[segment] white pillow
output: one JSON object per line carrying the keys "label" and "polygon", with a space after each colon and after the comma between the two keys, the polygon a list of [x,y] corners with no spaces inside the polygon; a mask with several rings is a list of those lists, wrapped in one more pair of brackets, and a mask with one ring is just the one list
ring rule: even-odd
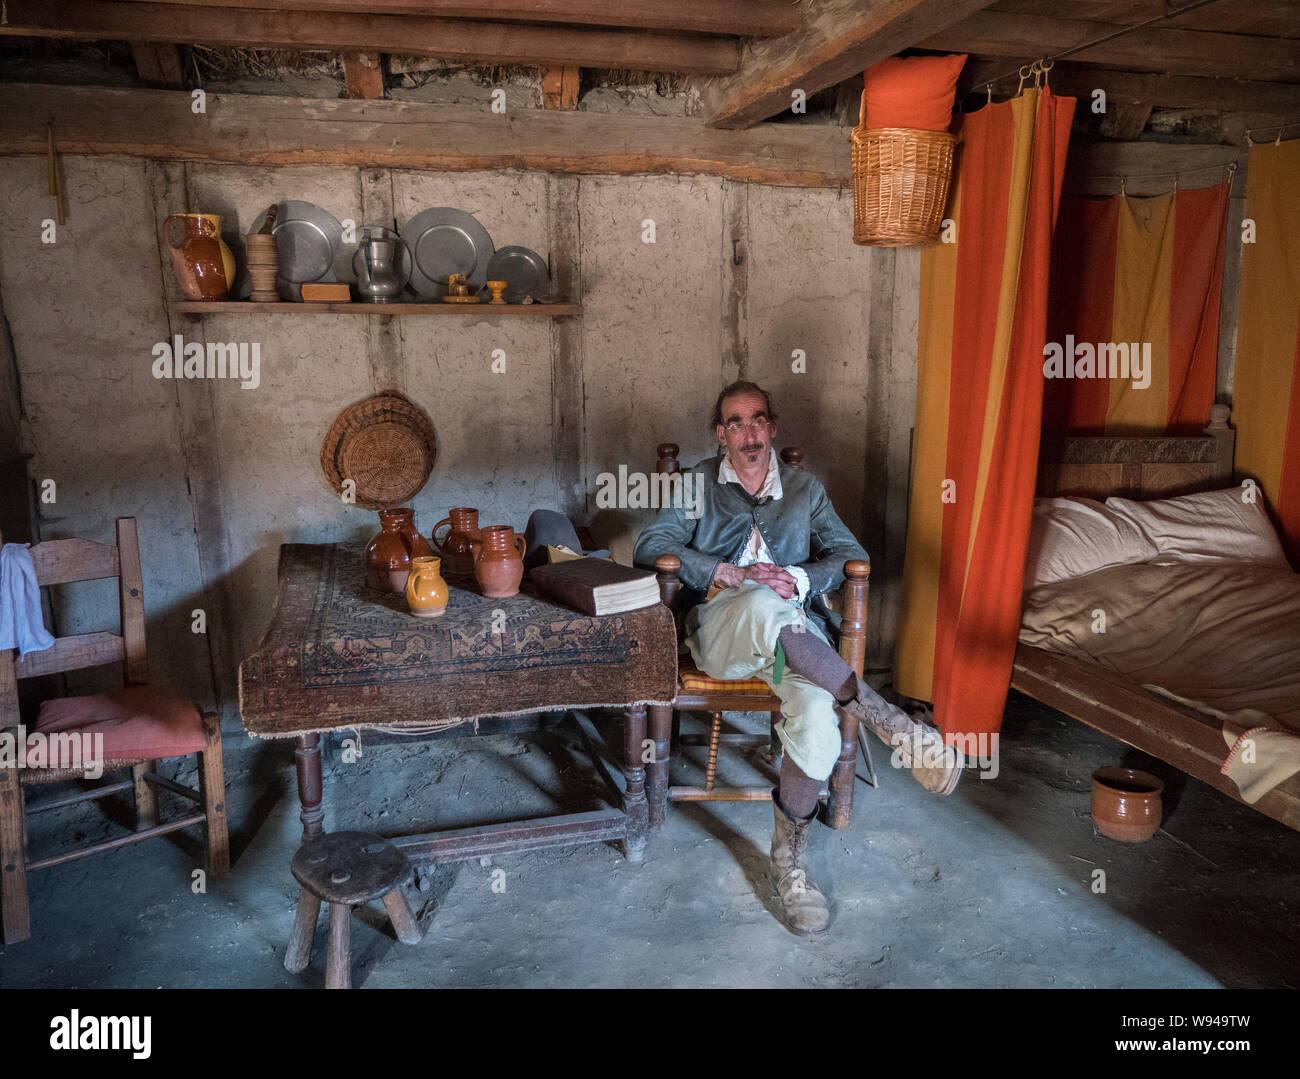
{"label": "white pillow", "polygon": [[1187,563],[1253,563],[1289,569],[1289,564],[1276,534],[1261,504],[1242,501],[1245,488],[1238,487],[1149,501],[1137,501],[1116,497],[1107,498],[1105,506],[1117,518],[1130,524],[1163,555]]}
{"label": "white pillow", "polygon": [[1040,498],[1035,500],[1024,580],[1025,588],[1080,576],[1111,565],[1139,563],[1157,556],[1159,552],[1156,546],[1128,521],[1115,516],[1099,501],[1082,498]]}

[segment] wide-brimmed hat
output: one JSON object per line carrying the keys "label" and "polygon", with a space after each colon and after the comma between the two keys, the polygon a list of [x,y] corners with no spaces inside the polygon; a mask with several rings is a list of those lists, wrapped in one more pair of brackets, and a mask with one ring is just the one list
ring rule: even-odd
{"label": "wide-brimmed hat", "polygon": [[370,509],[382,509],[405,504],[425,486],[436,459],[436,440],[432,422],[423,410],[399,393],[388,391],[350,405],[341,412],[329,428],[321,447],[320,462],[327,480],[336,492],[343,493],[345,480],[355,481],[355,504]]}

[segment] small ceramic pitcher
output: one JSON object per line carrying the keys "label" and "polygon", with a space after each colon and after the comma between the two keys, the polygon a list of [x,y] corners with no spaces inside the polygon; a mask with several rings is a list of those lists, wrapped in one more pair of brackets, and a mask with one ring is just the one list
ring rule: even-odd
{"label": "small ceramic pitcher", "polygon": [[[435,551],[444,560],[446,573],[452,576],[472,577],[474,573],[474,557],[470,543],[481,538],[478,522],[478,509],[458,506],[449,510],[449,517],[439,521],[429,537]],[[446,524],[450,528],[440,542],[437,537],[437,533]]]}
{"label": "small ceramic pitcher", "polygon": [[441,559],[431,556],[420,556],[412,559],[412,568],[407,581],[405,592],[411,614],[417,617],[438,617],[444,613],[448,605],[449,591],[440,571]]}
{"label": "small ceramic pitcher", "polygon": [[416,529],[413,508],[404,507],[379,511],[381,530],[370,542],[365,551],[364,560],[367,584],[377,590],[400,595],[404,593],[413,558],[433,555],[433,550]]}
{"label": "small ceramic pitcher", "polygon": [[474,558],[474,573],[482,595],[493,598],[507,598],[518,594],[524,571],[523,558],[527,545],[523,536],[517,536],[512,526],[497,525],[484,527],[481,531],[481,539],[471,541]]}
{"label": "small ceramic pitcher", "polygon": [[164,233],[181,288],[189,299],[214,301],[226,299],[235,277],[235,262],[231,249],[221,240],[220,216],[212,214],[183,213],[168,216],[164,222]]}

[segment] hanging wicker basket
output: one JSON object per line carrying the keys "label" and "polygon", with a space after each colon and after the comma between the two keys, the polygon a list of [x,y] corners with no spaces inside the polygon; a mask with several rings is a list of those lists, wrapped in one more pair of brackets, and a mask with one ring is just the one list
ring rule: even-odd
{"label": "hanging wicker basket", "polygon": [[953,167],[955,137],[947,132],[907,128],[865,128],[865,91],[860,108],[859,126],[851,133],[854,204],[854,244],[895,247],[927,245],[937,241],[948,197]]}

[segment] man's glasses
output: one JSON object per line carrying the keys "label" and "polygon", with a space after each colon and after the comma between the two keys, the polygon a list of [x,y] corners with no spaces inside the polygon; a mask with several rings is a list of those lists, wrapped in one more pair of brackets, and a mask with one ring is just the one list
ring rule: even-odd
{"label": "man's glasses", "polygon": [[758,430],[769,426],[769,421],[766,417],[745,421],[735,420],[725,424],[725,429],[729,432],[733,434],[739,433],[743,430]]}

